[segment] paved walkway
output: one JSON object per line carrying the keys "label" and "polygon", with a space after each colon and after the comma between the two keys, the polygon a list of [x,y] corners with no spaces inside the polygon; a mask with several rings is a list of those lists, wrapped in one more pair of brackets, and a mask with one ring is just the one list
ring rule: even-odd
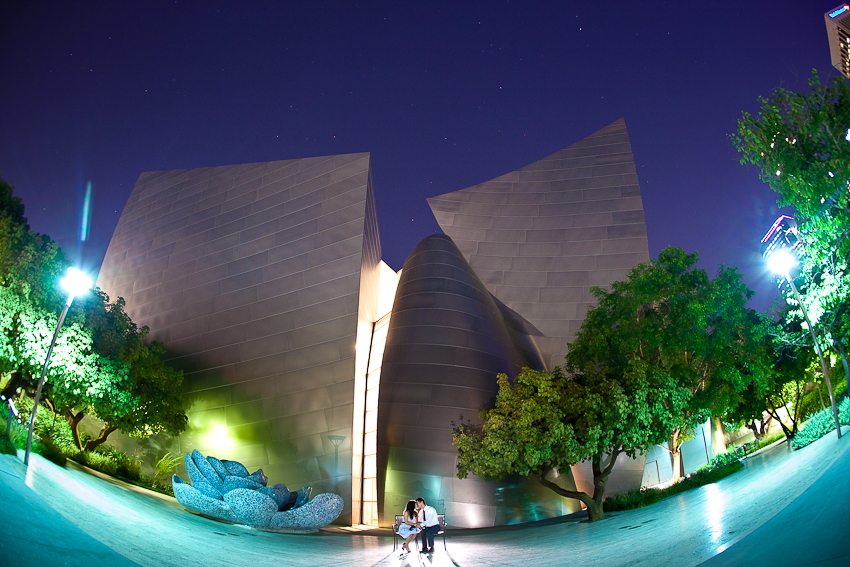
{"label": "paved walkway", "polygon": [[438,543],[434,556],[414,554],[400,560],[386,529],[352,534],[337,529],[306,536],[273,534],[212,521],[187,513],[175,500],[76,470],[59,468],[34,454],[28,471],[15,457],[0,455],[0,565],[172,566],[231,566],[402,565],[446,567],[521,565],[531,562],[535,567],[581,565],[629,566],[696,565],[705,563],[709,567],[746,564],[752,566],[850,565],[850,512],[850,434],[838,441],[833,433],[801,451],[791,452],[783,443],[748,459],[744,470],[720,482],[685,493],[643,509],[617,513],[593,524],[573,518],[497,529],[449,531],[448,552]]}

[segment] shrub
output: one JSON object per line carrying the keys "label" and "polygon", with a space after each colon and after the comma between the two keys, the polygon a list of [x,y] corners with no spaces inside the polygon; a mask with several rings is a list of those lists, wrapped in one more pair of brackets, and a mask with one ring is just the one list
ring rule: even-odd
{"label": "shrub", "polygon": [[111,457],[98,452],[84,451],[71,456],[71,459],[85,466],[112,476],[116,476],[118,467],[115,462]]}
{"label": "shrub", "polygon": [[134,459],[123,453],[116,454],[117,476],[133,481],[139,481],[142,475],[140,463]]}
{"label": "shrub", "polygon": [[[797,433],[792,441],[792,447],[795,449],[800,449],[812,443],[835,429],[835,422],[831,407],[828,407],[813,414],[804,424],[801,430]],[[842,425],[850,425],[850,398],[845,397],[838,405],[839,421]]]}
{"label": "shrub", "polygon": [[[800,407],[799,414],[803,420],[808,420],[815,414],[830,406],[828,391],[826,384],[821,384],[821,391],[823,398],[822,402],[821,395],[816,388],[804,396],[800,403]],[[837,403],[847,394],[846,383],[846,379],[841,378],[833,384],[833,394]]]}
{"label": "shrub", "polygon": [[[19,423],[17,419],[13,417],[12,425],[10,429],[10,441],[13,447],[20,449],[25,449],[28,428],[23,423]],[[8,407],[4,404],[0,413],[0,437],[5,438],[5,434],[9,412]],[[19,415],[23,415],[23,412],[19,412]],[[24,421],[22,416],[19,420]]]}
{"label": "shrub", "polygon": [[610,512],[628,510],[643,507],[657,502],[663,499],[667,496],[663,489],[650,488],[646,489],[643,488],[618,494],[610,498],[605,499],[604,504],[604,508],[606,512]]}
{"label": "shrub", "polygon": [[708,484],[716,482],[742,469],[743,465],[739,460],[741,452],[741,447],[732,452],[718,455],[707,464],[678,482],[664,489],[641,489],[619,494],[604,501],[604,509],[609,512],[626,510],[643,507],[657,502],[674,495]]}
{"label": "shrub", "polygon": [[[8,454],[15,455],[17,451],[15,444],[11,440],[6,438],[4,433],[0,435],[0,454]],[[3,430],[5,433],[5,428]]]}
{"label": "shrub", "polygon": [[56,443],[49,437],[40,437],[37,443],[33,443],[32,451],[60,466],[65,466],[67,460],[67,456],[63,448]]}
{"label": "shrub", "polygon": [[170,480],[174,472],[174,469],[182,462],[182,458],[169,452],[156,462],[154,469],[154,478],[152,484],[170,488],[171,484]]}
{"label": "shrub", "polygon": [[107,473],[133,482],[138,481],[141,477],[141,466],[135,459],[107,445],[99,445],[94,452],[110,459],[115,465],[115,473]]}

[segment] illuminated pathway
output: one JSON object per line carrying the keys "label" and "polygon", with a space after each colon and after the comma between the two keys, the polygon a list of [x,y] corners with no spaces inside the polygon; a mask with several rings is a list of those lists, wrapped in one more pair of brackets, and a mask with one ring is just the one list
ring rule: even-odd
{"label": "illuminated pathway", "polygon": [[838,441],[833,433],[805,449],[791,453],[783,443],[747,460],[745,469],[729,478],[642,509],[614,514],[594,524],[569,520],[496,529],[450,532],[447,554],[439,538],[434,556],[413,554],[400,561],[386,530],[354,535],[337,531],[310,536],[271,534],[211,521],[185,512],[176,501],[138,491],[74,470],[59,468],[33,455],[28,475],[21,462],[8,455],[0,455],[0,565],[81,565],[88,567],[132,565],[215,566],[362,566],[367,565],[462,566],[526,565],[530,567],[576,565],[633,566],[696,565],[708,561],[707,567],[743,565],[780,567],[798,565],[850,565],[850,434]]}

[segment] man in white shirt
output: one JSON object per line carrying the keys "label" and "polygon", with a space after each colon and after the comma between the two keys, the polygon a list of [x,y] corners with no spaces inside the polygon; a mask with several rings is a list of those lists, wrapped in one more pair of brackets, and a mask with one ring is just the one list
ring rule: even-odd
{"label": "man in white shirt", "polygon": [[440,529],[437,513],[433,507],[426,505],[425,500],[421,497],[416,499],[416,509],[420,511],[420,523],[422,527],[420,534],[423,548],[422,553],[434,553],[434,536]]}

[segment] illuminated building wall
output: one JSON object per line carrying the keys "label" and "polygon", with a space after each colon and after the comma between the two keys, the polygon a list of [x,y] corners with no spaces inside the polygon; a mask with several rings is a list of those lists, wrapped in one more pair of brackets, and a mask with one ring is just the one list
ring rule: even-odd
{"label": "illuminated building wall", "polygon": [[540,340],[541,347],[549,357],[548,368],[562,364],[568,342],[572,341],[584,318],[587,306],[595,302],[589,291],[592,286],[604,286],[624,278],[632,267],[649,259],[648,244],[640,190],[625,121],[620,119],[582,140],[546,158],[515,171],[472,187],[427,199],[444,233],[452,238],[488,289],[494,296],[532,323],[546,337]]}
{"label": "illuminated building wall", "polygon": [[[495,400],[497,373],[513,376],[524,366],[542,369],[559,364],[592,299],[588,288],[621,279],[634,264],[648,259],[645,223],[628,136],[622,119],[552,156],[486,183],[428,200],[446,235],[429,236],[413,250],[399,274],[382,262],[369,154],[354,154],[231,166],[145,173],[140,176],[115,230],[97,284],[112,297],[123,296],[133,321],[151,327],[151,338],[166,343],[172,363],[183,369],[190,428],[179,440],[181,449],[241,461],[251,469],[262,468],[274,482],[340,493],[346,502],[341,523],[388,525],[410,497],[424,496],[457,527],[493,526],[550,517],[578,510],[578,501],[563,499],[527,478],[491,482],[456,478],[457,453],[451,443],[452,421],[474,418]],[[644,461],[621,458],[608,482],[608,494],[640,486]],[[580,465],[555,480],[566,487],[588,489],[589,467]]]}
{"label": "illuminated building wall", "polygon": [[843,4],[828,12],[824,16],[827,30],[832,65],[844,76],[850,79],[850,5]]}
{"label": "illuminated building wall", "polygon": [[380,250],[368,153],[209,168],[142,173],[122,214],[105,257],[97,284],[112,297],[123,296],[133,321],[151,328],[150,338],[166,343],[174,363],[185,370],[185,399],[189,408],[189,430],[179,438],[182,451],[196,450],[222,458],[239,460],[252,469],[262,467],[270,478],[297,488],[308,483],[318,491],[334,491],[345,497],[344,522],[359,514],[367,364],[373,324],[377,316]]}
{"label": "illuminated building wall", "polygon": [[502,307],[492,297],[451,239],[444,235],[431,235],[414,248],[404,264],[396,294],[383,359],[378,417],[378,493],[382,525],[391,525],[394,514],[400,514],[408,500],[420,496],[450,517],[455,527],[480,527],[520,522],[560,515],[579,509],[577,501],[561,498],[532,480],[518,478],[500,482],[485,482],[474,477],[457,479],[457,456],[451,437],[452,422],[477,418],[480,409],[493,406],[497,390],[496,375],[502,372],[514,377],[523,366],[541,369],[544,361],[520,341],[516,341]]}

